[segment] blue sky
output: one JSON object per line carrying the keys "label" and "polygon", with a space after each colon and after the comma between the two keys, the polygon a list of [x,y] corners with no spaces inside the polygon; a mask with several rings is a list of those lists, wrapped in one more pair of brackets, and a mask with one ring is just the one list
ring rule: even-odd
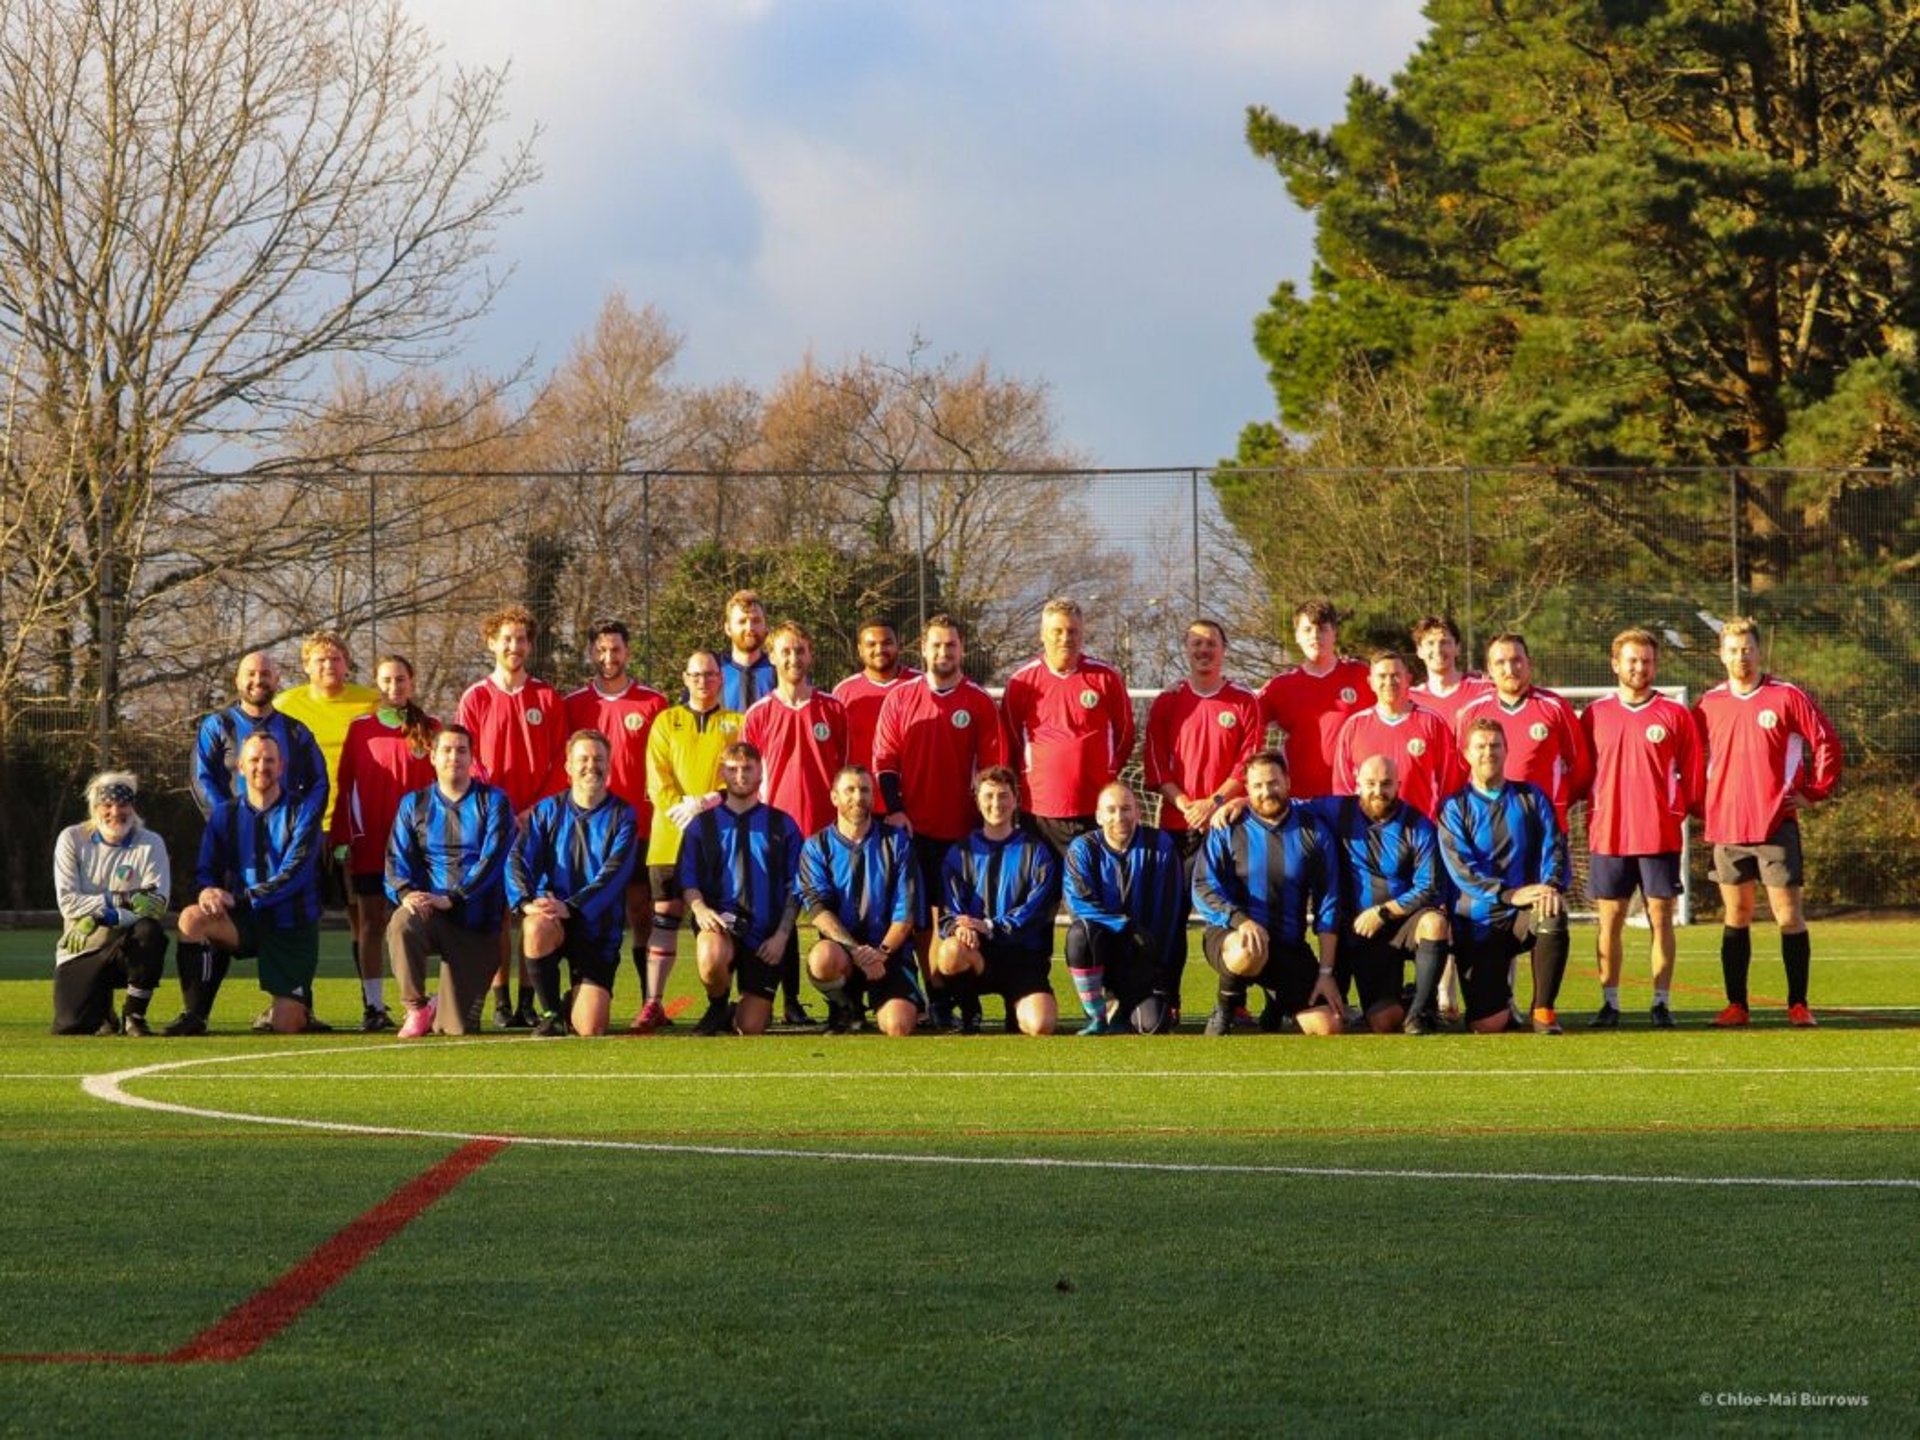
{"label": "blue sky", "polygon": [[1272,412],[1249,327],[1277,281],[1307,273],[1312,229],[1242,139],[1245,105],[1260,102],[1303,124],[1336,119],[1351,75],[1391,76],[1424,31],[1417,0],[1085,0],[949,3],[866,0],[544,0],[410,0],[412,11],[458,62],[510,65],[514,126],[540,125],[544,179],[499,238],[499,256],[518,268],[497,310],[474,333],[469,362],[499,368],[531,352],[543,369],[558,361],[613,287],[662,310],[686,337],[678,376],[695,384],[738,378],[764,389],[811,350],[825,364],[863,352],[900,357],[917,331],[937,354],[987,355],[999,370],[1050,384],[1064,440],[1103,466],[1202,465],[1230,451],[1240,424]]}

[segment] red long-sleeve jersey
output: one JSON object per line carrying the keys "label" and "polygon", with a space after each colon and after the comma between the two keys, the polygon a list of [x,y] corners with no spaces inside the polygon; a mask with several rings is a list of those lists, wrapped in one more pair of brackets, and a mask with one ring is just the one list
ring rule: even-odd
{"label": "red long-sleeve jersey", "polygon": [[383,723],[375,712],[356,717],[347,728],[340,753],[337,785],[329,833],[330,846],[350,845],[349,870],[356,875],[384,873],[388,841],[401,799],[408,792],[436,782],[430,755],[414,753],[401,728]]}
{"label": "red long-sleeve jersey", "polygon": [[1298,799],[1311,799],[1333,793],[1332,757],[1339,732],[1347,717],[1373,705],[1368,666],[1356,659],[1340,658],[1324,676],[1316,676],[1298,666],[1273,676],[1259,694],[1264,718],[1284,732],[1291,794]]}
{"label": "red long-sleeve jersey", "polygon": [[[1246,761],[1259,748],[1264,726],[1258,697],[1249,688],[1226,679],[1210,694],[1201,694],[1185,679],[1156,696],[1149,707],[1144,756],[1145,785],[1151,791],[1175,782],[1190,799],[1212,795],[1231,780],[1243,778]],[[1169,801],[1160,808],[1159,828],[1179,832],[1190,828],[1178,807]]]}
{"label": "red long-sleeve jersey", "polygon": [[1493,689],[1459,709],[1455,734],[1464,753],[1467,727],[1478,718],[1492,718],[1501,724],[1507,742],[1506,778],[1535,784],[1551,798],[1564,832],[1571,805],[1584,798],[1591,786],[1593,774],[1592,755],[1574,707],[1556,692],[1532,685],[1516,704],[1508,706]]}
{"label": "red long-sleeve jersey", "polygon": [[1591,852],[1612,856],[1640,856],[1676,852],[1682,847],[1686,815],[1699,806],[1703,775],[1700,749],[1690,713],[1675,700],[1656,693],[1637,705],[1625,702],[1617,693],[1596,698],[1581,715],[1581,725],[1594,758],[1594,778],[1589,797],[1588,840]]}
{"label": "red long-sleeve jersey", "polygon": [[521,815],[540,799],[567,786],[564,765],[567,722],[563,700],[549,683],[529,677],[514,693],[501,689],[489,675],[469,687],[459,702],[458,722],[472,732],[474,757],[487,782],[504,791],[516,816]]}
{"label": "red long-sleeve jersey", "polygon": [[1493,692],[1494,687],[1491,681],[1477,672],[1467,672],[1452,689],[1443,695],[1433,691],[1431,678],[1410,687],[1414,702],[1443,716],[1457,738],[1459,732],[1458,721],[1459,710],[1479,696]]}
{"label": "red long-sleeve jersey", "polygon": [[874,772],[898,774],[905,813],[916,834],[951,842],[963,838],[980,824],[973,792],[973,779],[981,769],[1007,763],[1006,741],[992,697],[981,687],[964,677],[944,693],[935,689],[929,677],[917,676],[908,684],[893,686],[880,710],[874,742]]}
{"label": "red long-sleeve jersey", "polygon": [[644,841],[650,836],[653,810],[648,794],[647,747],[653,721],[667,708],[668,700],[662,693],[632,680],[618,696],[605,696],[591,683],[567,695],[564,700],[567,734],[583,729],[596,729],[607,736],[611,749],[609,789],[635,811],[638,837]]}
{"label": "red long-sleeve jersey", "polygon": [[1818,705],[1799,687],[1764,674],[1755,689],[1741,696],[1724,682],[1704,694],[1695,707],[1696,728],[1705,752],[1704,816],[1706,840],[1718,844],[1759,844],[1796,813],[1799,799],[1816,802],[1831,794],[1840,777],[1844,758],[1838,734]]}
{"label": "red long-sleeve jersey", "polygon": [[1038,656],[1009,676],[1002,702],[1010,763],[1022,778],[1021,806],[1030,814],[1051,818],[1093,815],[1100,790],[1117,777],[1134,750],[1136,731],[1130,695],[1118,668],[1084,654],[1073,670],[1058,675]]}
{"label": "red long-sleeve jersey", "polygon": [[1411,706],[1405,715],[1389,718],[1382,715],[1377,706],[1347,717],[1336,740],[1333,762],[1334,794],[1345,795],[1357,793],[1357,769],[1372,755],[1385,755],[1395,762],[1399,779],[1399,796],[1403,801],[1431,819],[1437,817],[1440,801],[1467,782],[1468,775],[1456,742],[1443,717],[1420,706]]}
{"label": "red long-sleeve jersey", "polygon": [[[874,681],[861,671],[842,680],[831,692],[846,709],[848,720],[848,748],[847,763],[863,765],[877,776],[879,768],[875,762],[874,746],[880,714],[886,699],[918,678],[920,671],[902,665],[893,680],[883,683]],[[873,809],[876,815],[885,814],[886,806],[876,786]]]}
{"label": "red long-sleeve jersey", "polygon": [[745,713],[740,737],[760,749],[763,759],[762,799],[795,820],[803,836],[811,836],[837,818],[831,797],[833,777],[847,761],[848,725],[845,707],[831,693],[814,688],[805,700],[794,706],[775,692],[761,697]]}

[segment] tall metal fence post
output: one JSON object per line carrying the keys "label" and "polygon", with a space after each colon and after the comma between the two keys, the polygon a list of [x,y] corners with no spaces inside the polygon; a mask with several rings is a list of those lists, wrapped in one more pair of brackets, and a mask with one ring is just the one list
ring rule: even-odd
{"label": "tall metal fence post", "polygon": [[102,770],[111,763],[118,677],[118,617],[115,611],[118,585],[115,551],[114,476],[110,470],[99,475],[99,508],[98,545],[99,549],[98,652],[98,698],[95,739],[97,764]]}
{"label": "tall metal fence post", "polygon": [[641,476],[642,496],[643,549],[642,598],[642,675],[655,675],[651,619],[653,592],[653,529],[651,521],[651,472],[643,472]]}
{"label": "tall metal fence post", "polygon": [[1202,604],[1199,472],[1197,468],[1189,471],[1190,487],[1189,501],[1190,507],[1192,585],[1190,615],[1195,617],[1208,613]]}
{"label": "tall metal fence post", "polygon": [[928,616],[927,593],[927,571],[925,494],[926,476],[924,472],[915,472],[914,478],[916,502],[917,603],[918,630],[923,634]]}
{"label": "tall metal fence post", "polygon": [[380,652],[379,633],[380,602],[378,556],[378,519],[377,472],[370,471],[367,476],[367,510],[368,540],[367,547],[368,623],[368,652],[377,656]]}
{"label": "tall metal fence post", "polygon": [[1730,471],[1730,488],[1729,529],[1731,562],[1730,569],[1730,584],[1731,606],[1729,618],[1737,617],[1742,613],[1741,592],[1741,526],[1742,472],[1736,468]]}
{"label": "tall metal fence post", "polygon": [[1468,469],[1463,472],[1463,521],[1464,543],[1463,584],[1464,615],[1461,621],[1464,633],[1466,654],[1469,658],[1476,654],[1474,569],[1475,565],[1473,513],[1474,470]]}

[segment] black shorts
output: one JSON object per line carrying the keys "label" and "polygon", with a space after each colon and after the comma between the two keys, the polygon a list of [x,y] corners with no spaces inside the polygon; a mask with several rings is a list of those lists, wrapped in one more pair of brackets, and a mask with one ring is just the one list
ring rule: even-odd
{"label": "black shorts", "polygon": [[756,952],[756,946],[739,937],[734,937],[732,971],[741,998],[750,996],[772,1002],[779,993],[781,977],[781,961],[770,964],[760,959]]}
{"label": "black shorts", "polygon": [[1511,1007],[1512,994],[1508,981],[1508,965],[1516,956],[1533,950],[1537,938],[1524,911],[1511,924],[1499,926],[1476,938],[1469,934],[1464,924],[1455,930],[1454,953],[1469,1022],[1489,1018]]}
{"label": "black shorts", "polygon": [[563,938],[559,949],[544,959],[550,961],[567,960],[573,986],[590,985],[612,992],[619,969],[620,954],[617,944],[610,954],[603,950],[587,933],[584,925],[576,915],[563,922]]}
{"label": "black shorts", "polygon": [[857,965],[853,965],[847,984],[847,994],[857,1003],[863,1003],[874,1010],[891,1001],[907,1001],[918,1010],[925,1008],[926,1001],[920,985],[918,971],[909,949],[898,953],[889,953],[882,975],[878,980],[869,980]]}
{"label": "black shorts", "polygon": [[[1257,976],[1244,978],[1244,984],[1266,989],[1287,1014],[1296,1014],[1308,1008],[1318,976],[1318,961],[1313,951],[1304,944],[1289,945],[1274,943],[1270,948],[1267,964]],[[1226,928],[1208,925],[1203,932],[1202,949],[1208,965],[1224,978],[1230,977],[1222,958],[1225,939],[1234,932]]]}
{"label": "black shorts", "polygon": [[355,872],[350,878],[352,895],[363,897],[385,897],[384,881],[384,875],[377,873],[366,874]]}
{"label": "black shorts", "polygon": [[1068,927],[1065,945],[1068,964],[1089,963],[1102,969],[1104,990],[1129,1011],[1160,989],[1168,977],[1162,976],[1160,958],[1165,945],[1156,943],[1148,933],[1131,924],[1119,932],[1075,918]]}
{"label": "black shorts", "polygon": [[[1391,923],[1371,938],[1363,938],[1349,930],[1340,937],[1339,954],[1356,985],[1362,1010],[1370,1012],[1389,1003],[1399,1004],[1405,977],[1405,966],[1413,948],[1411,937],[1415,922],[1410,915],[1404,921]],[[1410,942],[1403,946],[1400,941],[1403,932]]]}
{"label": "black shorts", "polygon": [[330,907],[346,907],[351,903],[352,878],[347,868],[348,862],[337,861],[330,847],[322,846],[318,871],[319,888],[323,905]]}
{"label": "black shorts", "polygon": [[683,893],[678,877],[679,867],[675,865],[647,865],[647,872],[653,899],[656,904],[679,900]]}
{"label": "black shorts", "polygon": [[911,849],[920,884],[920,902],[917,908],[914,923],[916,931],[931,928],[933,910],[944,908],[944,863],[954,841],[916,834],[911,837]]}
{"label": "black shorts", "polygon": [[1049,975],[1051,955],[1047,952],[1025,949],[990,937],[982,942],[981,949],[986,966],[978,984],[981,990],[998,994],[1010,1005],[1032,994],[1051,993],[1052,987]]}
{"label": "black shorts", "polygon": [[1711,878],[1718,884],[1737,885],[1758,882],[1770,888],[1797,887],[1803,883],[1803,858],[1797,820],[1787,819],[1762,843],[1756,845],[1714,844]]}
{"label": "black shorts", "polygon": [[1076,838],[1096,828],[1095,816],[1089,815],[1061,817],[1045,817],[1023,814],[1023,819],[1031,830],[1053,849],[1058,860],[1064,865],[1067,851]]}
{"label": "black shorts", "polygon": [[1591,854],[1587,892],[1592,900],[1624,901],[1630,899],[1637,889],[1647,899],[1672,899],[1681,893],[1680,853],[1674,851],[1640,856],[1614,856],[1595,853]]}

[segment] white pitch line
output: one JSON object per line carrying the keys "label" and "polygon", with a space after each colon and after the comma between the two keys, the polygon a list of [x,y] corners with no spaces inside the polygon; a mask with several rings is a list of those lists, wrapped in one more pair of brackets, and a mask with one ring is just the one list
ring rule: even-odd
{"label": "white pitch line", "polygon": [[[228,1056],[162,1063],[83,1078],[82,1090],[98,1099],[131,1108],[212,1120],[345,1134],[467,1142],[488,1141],[552,1148],[720,1158],[770,1159],[902,1165],[1168,1174],[1194,1174],[1461,1182],[1818,1190],[1888,1189],[1920,1191],[1920,1177],[1862,1178],[1838,1177],[1643,1175],[1596,1173],[1453,1171],[1402,1168],[1331,1167],[1018,1156],[973,1156],[853,1151],[819,1151],[785,1147],[751,1147],[528,1136],[358,1124],[220,1111],[153,1100],[125,1092],[124,1083],[186,1068],[208,1066],[250,1057]],[[345,1053],[331,1049],[307,1054]]]}
{"label": "white pitch line", "polygon": [[659,1072],[601,1071],[579,1072],[498,1071],[449,1072],[257,1071],[167,1075],[168,1081],[380,1081],[531,1081],[676,1082],[834,1080],[990,1079],[995,1080],[1204,1080],[1310,1078],[1396,1079],[1538,1077],[1615,1079],[1637,1077],[1908,1074],[1920,1074],[1920,1065],[1876,1066],[1678,1067],[1627,1067],[1598,1069],[1528,1068],[1388,1069],[1108,1070],[817,1070]]}

